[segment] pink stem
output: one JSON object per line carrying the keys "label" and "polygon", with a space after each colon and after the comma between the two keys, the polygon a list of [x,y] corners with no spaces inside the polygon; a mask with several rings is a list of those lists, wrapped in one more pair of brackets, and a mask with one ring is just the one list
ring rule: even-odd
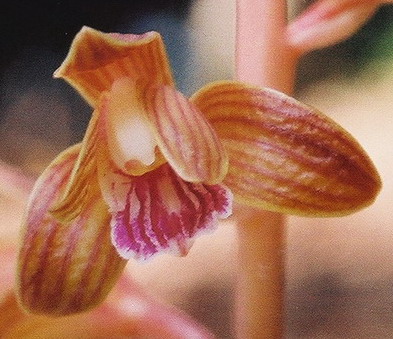
{"label": "pink stem", "polygon": [[286,41],[285,31],[287,23],[287,9],[285,0],[237,0],[237,18],[236,41],[236,76],[238,80],[261,86],[274,88],[288,94],[292,94],[293,90],[297,60],[297,56],[288,47]]}
{"label": "pink stem", "polygon": [[238,338],[270,338],[274,339],[283,337],[284,329],[284,314],[283,310],[284,300],[284,267],[285,235],[285,221],[282,214],[274,213],[261,210],[253,210],[242,206],[241,211],[237,211],[238,218],[239,258],[239,263],[237,289],[236,330]]}
{"label": "pink stem", "polygon": [[[285,220],[282,214],[264,211],[242,206],[237,213],[239,228],[238,234],[239,240],[239,271],[237,293],[236,328],[238,338],[281,338],[284,334],[284,284]],[[292,95],[294,85],[295,73],[298,57],[287,45],[285,34],[287,23],[287,9],[285,0],[237,0],[236,70],[236,76],[238,80],[260,86],[273,88]]]}

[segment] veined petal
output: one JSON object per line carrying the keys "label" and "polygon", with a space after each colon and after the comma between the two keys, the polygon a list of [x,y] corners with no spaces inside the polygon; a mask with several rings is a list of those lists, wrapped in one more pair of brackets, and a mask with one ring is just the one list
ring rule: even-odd
{"label": "veined petal", "polygon": [[374,166],[364,151],[352,136],[326,116],[316,110],[274,90],[257,88],[234,82],[221,82],[210,85],[198,92],[192,99],[199,109],[204,112],[226,147],[230,158],[230,167],[224,182],[234,193],[236,198],[241,202],[269,210],[309,216],[336,216],[348,214],[372,203],[381,187],[380,179]]}
{"label": "veined petal", "polygon": [[162,87],[151,88],[146,91],[146,99],[148,115],[156,136],[158,145],[165,158],[178,175],[184,180],[192,182],[201,182],[211,184],[216,184],[222,181],[226,174],[228,169],[228,160],[226,152],[215,132],[203,115],[190,101],[172,87],[168,86],[160,86]]}
{"label": "veined petal", "polygon": [[97,166],[97,149],[102,137],[102,122],[99,123],[100,114],[105,106],[105,100],[101,102],[93,113],[83,140],[80,146],[80,150],[69,178],[62,195],[60,195],[55,204],[51,208],[52,215],[61,222],[70,222],[79,215],[89,202],[92,196],[97,195],[98,191]]}
{"label": "veined petal", "polygon": [[168,84],[173,85],[173,80],[163,42],[159,32],[149,32],[141,35],[110,33],[104,33],[84,26],[74,39],[67,57],[59,69],[55,72],[54,76],[63,78],[79,91],[89,104],[95,107],[102,92],[110,89],[114,80],[123,77],[129,77],[135,80],[140,79],[152,84]]}
{"label": "veined petal", "polygon": [[113,243],[122,257],[128,259],[132,257],[141,260],[147,259],[161,252],[171,252],[176,254],[185,255],[191,246],[194,239],[199,234],[214,229],[218,219],[228,217],[231,213],[232,196],[229,190],[220,185],[208,185],[183,181],[180,177],[176,175],[167,163],[158,168],[141,176],[134,177],[119,173],[107,173],[100,178],[104,181],[103,197],[105,197],[113,216],[111,222]]}
{"label": "veined petal", "polygon": [[111,243],[109,226],[110,216],[105,205],[100,196],[93,196],[89,203],[73,221],[68,223],[61,223],[48,212],[64,190],[80,151],[80,145],[76,145],[61,153],[44,172],[38,180],[31,196],[24,224],[24,229],[19,257],[17,282],[19,298],[23,306],[32,313],[42,313],[54,315],[64,315],[78,312],[91,308],[100,302],[107,294],[123,269],[126,262],[120,258]]}

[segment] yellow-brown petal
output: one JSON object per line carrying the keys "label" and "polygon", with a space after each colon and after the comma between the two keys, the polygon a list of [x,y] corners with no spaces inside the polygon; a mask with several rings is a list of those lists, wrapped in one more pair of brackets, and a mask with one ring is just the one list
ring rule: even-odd
{"label": "yellow-brown petal", "polygon": [[81,213],[72,222],[61,223],[48,212],[64,190],[80,151],[80,145],[76,145],[61,153],[44,172],[38,180],[31,196],[24,223],[24,228],[19,256],[17,283],[19,299],[24,308],[33,313],[40,313],[54,315],[66,315],[86,310],[96,305],[103,300],[114,284],[127,262],[120,258],[111,242],[110,235],[110,215],[105,204],[99,194],[92,197]]}
{"label": "yellow-brown petal", "polygon": [[97,194],[98,181],[97,174],[97,154],[98,146],[101,141],[102,135],[102,123],[100,114],[105,103],[104,97],[99,105],[93,113],[87,129],[74,165],[69,178],[62,193],[57,200],[51,207],[50,213],[61,222],[70,222],[78,216],[90,201],[91,197]]}
{"label": "yellow-brown petal", "polygon": [[224,181],[240,202],[270,210],[308,216],[336,216],[349,214],[372,203],[381,187],[380,178],[373,164],[356,140],[346,131],[320,112],[272,89],[262,89],[234,82],[221,82],[210,85],[194,95],[192,100],[205,115],[216,131],[227,150],[230,158],[229,172]]}
{"label": "yellow-brown petal", "polygon": [[168,162],[178,175],[186,181],[193,182],[201,182],[209,184],[216,184],[221,182],[227,173],[228,167],[228,160],[226,152],[217,135],[199,109],[180,93],[170,86],[160,86],[146,91],[147,112],[155,134],[159,148]]}
{"label": "yellow-brown petal", "polygon": [[55,72],[54,76],[63,78],[79,91],[89,104],[95,107],[102,92],[109,90],[116,79],[123,77],[130,77],[135,80],[140,79],[152,84],[173,84],[173,80],[163,41],[159,33],[155,32],[148,32],[142,35],[110,33],[104,33],[84,26],[74,39],[67,57],[59,69]]}

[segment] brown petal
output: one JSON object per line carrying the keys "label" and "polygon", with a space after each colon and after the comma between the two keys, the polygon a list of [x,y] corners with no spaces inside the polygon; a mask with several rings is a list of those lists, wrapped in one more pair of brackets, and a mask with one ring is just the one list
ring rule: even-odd
{"label": "brown petal", "polygon": [[374,166],[362,148],[351,135],[327,117],[318,111],[274,90],[257,88],[234,82],[221,82],[210,85],[196,94],[192,99],[199,109],[204,112],[228,151],[230,159],[229,171],[224,181],[233,192],[239,201],[269,210],[308,216],[335,216],[348,214],[372,203],[381,187],[380,179]]}
{"label": "brown petal", "polygon": [[97,179],[97,151],[98,145],[101,141],[101,136],[100,129],[102,125],[99,121],[102,103],[98,107],[93,113],[76,159],[69,178],[66,183],[62,193],[50,209],[52,215],[61,222],[70,222],[79,215],[89,202],[92,195],[96,194],[98,184]]}
{"label": "brown petal", "polygon": [[170,86],[163,86],[156,88],[151,88],[147,91],[146,98],[148,105],[148,110],[149,118],[154,130],[159,148],[170,165],[181,178],[187,181],[194,182],[201,182],[209,184],[216,184],[221,182],[226,174],[228,169],[228,158],[225,150],[215,132],[198,108],[194,105],[178,91]]}
{"label": "brown petal", "polygon": [[18,294],[22,305],[30,312],[57,315],[71,314],[91,308],[103,300],[124,268],[126,261],[120,258],[111,243],[109,223],[110,217],[105,204],[99,194],[92,196],[89,203],[72,222],[61,223],[48,212],[64,190],[80,150],[80,145],[76,145],[59,155],[45,171],[38,180],[31,196],[25,220],[18,265]]}

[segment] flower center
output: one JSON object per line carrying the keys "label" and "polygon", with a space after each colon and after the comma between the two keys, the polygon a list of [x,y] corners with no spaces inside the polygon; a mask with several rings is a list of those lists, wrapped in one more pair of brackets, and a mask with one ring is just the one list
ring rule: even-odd
{"label": "flower center", "polygon": [[141,92],[136,82],[128,78],[122,78],[115,81],[112,86],[110,96],[109,109],[107,117],[107,125],[108,145],[112,159],[119,168],[131,175],[141,175],[159,166],[164,161],[160,161],[159,151],[156,149],[157,143],[151,128],[145,111],[144,102],[141,96]]}

